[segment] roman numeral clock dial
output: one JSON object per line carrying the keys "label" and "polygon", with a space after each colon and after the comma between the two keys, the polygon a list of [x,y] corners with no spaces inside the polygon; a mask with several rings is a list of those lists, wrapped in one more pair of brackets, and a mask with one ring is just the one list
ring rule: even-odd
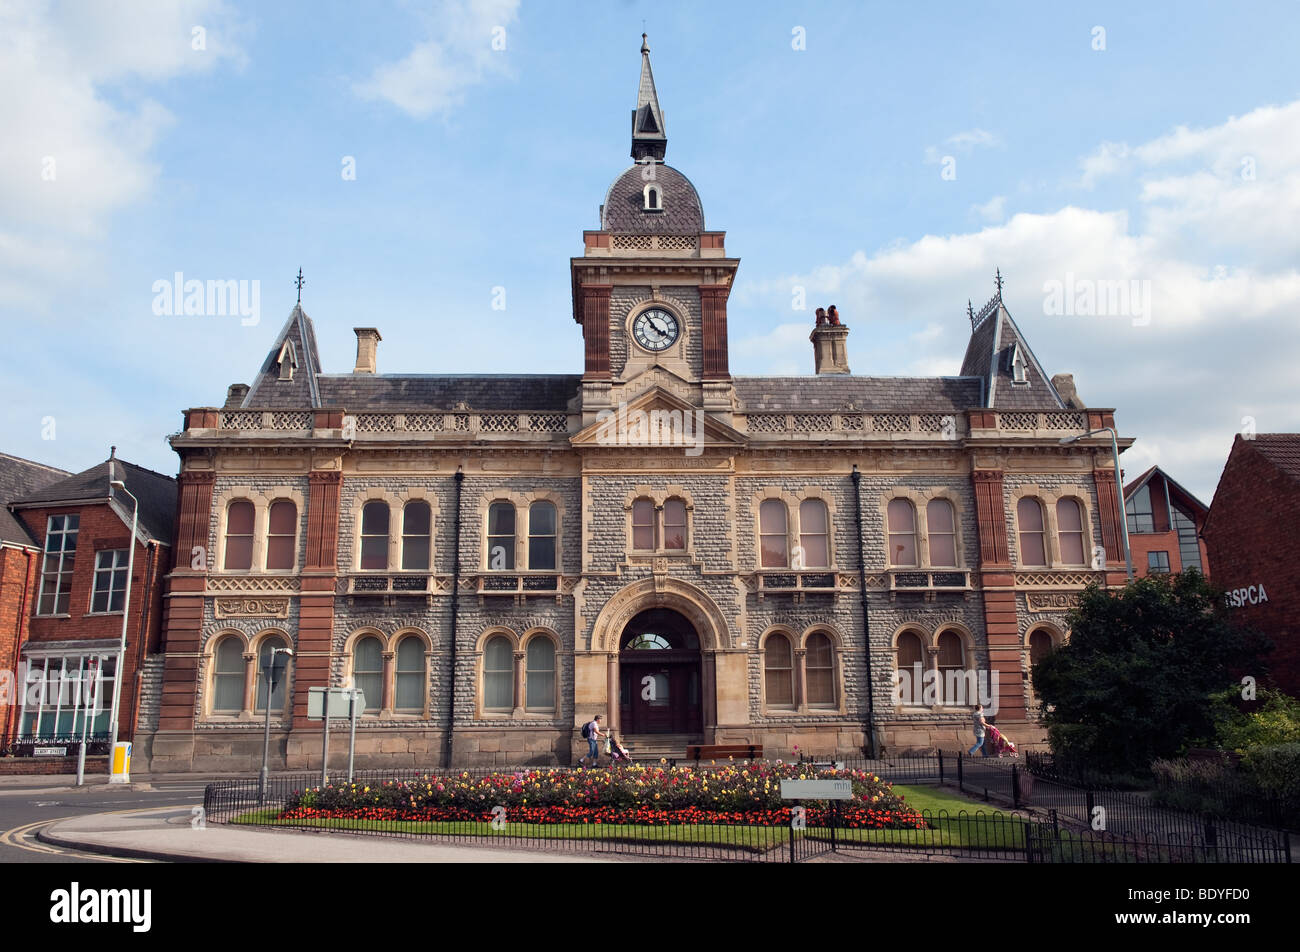
{"label": "roman numeral clock dial", "polygon": [[652,352],[662,352],[677,341],[680,329],[676,317],[662,308],[650,308],[638,315],[633,322],[633,332],[636,342],[645,349]]}

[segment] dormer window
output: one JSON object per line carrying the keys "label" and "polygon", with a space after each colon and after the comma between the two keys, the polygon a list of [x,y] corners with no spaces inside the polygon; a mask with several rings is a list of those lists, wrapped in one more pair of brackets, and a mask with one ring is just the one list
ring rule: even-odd
{"label": "dormer window", "polygon": [[1028,383],[1025,356],[1018,342],[1013,346],[1010,361],[1013,383],[1020,384]]}
{"label": "dormer window", "polygon": [[297,366],[296,351],[292,340],[285,340],[278,354],[277,361],[279,368],[279,381],[292,381],[294,372]]}
{"label": "dormer window", "polygon": [[643,190],[644,202],[644,210],[657,212],[663,210],[661,196],[661,192],[659,186],[655,184],[647,184]]}

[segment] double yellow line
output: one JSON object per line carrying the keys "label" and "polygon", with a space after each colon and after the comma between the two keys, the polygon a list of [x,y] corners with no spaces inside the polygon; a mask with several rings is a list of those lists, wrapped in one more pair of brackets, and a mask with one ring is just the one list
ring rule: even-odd
{"label": "double yellow line", "polygon": [[[0,844],[31,852],[80,858],[93,859],[106,862],[129,863],[149,862],[149,860],[126,857],[117,857],[104,854],[50,846],[36,841],[36,835],[40,829],[70,817],[65,817],[34,822],[0,833]],[[127,815],[137,813],[157,812],[160,807],[151,807],[131,810],[109,811],[110,815]]]}

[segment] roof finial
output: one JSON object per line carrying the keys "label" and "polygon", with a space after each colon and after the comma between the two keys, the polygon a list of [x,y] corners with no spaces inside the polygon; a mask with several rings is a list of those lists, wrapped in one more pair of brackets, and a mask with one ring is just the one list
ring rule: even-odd
{"label": "roof finial", "polygon": [[297,303],[300,307],[301,301],[301,292],[305,281],[301,267],[295,280],[295,284],[297,288]]}
{"label": "roof finial", "polygon": [[116,458],[116,449],[115,445],[110,447],[110,460]]}
{"label": "roof finial", "polygon": [[972,301],[968,297],[968,305],[967,312],[973,331],[975,324],[975,318]]}
{"label": "roof finial", "polygon": [[[642,36],[643,40],[641,51],[644,55],[649,53],[648,41],[648,37],[647,33],[643,32]],[[643,22],[643,29],[644,27],[644,20]]]}
{"label": "roof finial", "polygon": [[1000,273],[1000,266],[996,271],[995,277],[996,295],[1000,303],[1001,302],[1003,285],[1003,280]]}

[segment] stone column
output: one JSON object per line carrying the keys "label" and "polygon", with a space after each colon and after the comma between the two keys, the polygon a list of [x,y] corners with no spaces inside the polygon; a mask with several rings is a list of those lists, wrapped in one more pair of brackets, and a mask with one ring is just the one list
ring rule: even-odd
{"label": "stone column", "polygon": [[607,690],[609,707],[606,716],[609,731],[621,731],[620,714],[619,683],[619,659],[617,653],[612,652],[607,655]]}
{"label": "stone column", "polygon": [[[250,652],[243,655],[243,659],[245,666],[244,693],[243,707],[240,716],[251,716],[255,710],[257,677],[257,657],[255,653]],[[215,653],[213,659],[215,665]]]}
{"label": "stone column", "polygon": [[717,722],[716,685],[716,653],[711,650],[703,653],[702,688],[703,722],[706,743],[713,743]]}
{"label": "stone column", "polygon": [[385,651],[381,653],[382,663],[382,681],[380,713],[381,718],[391,718],[394,704],[394,685],[395,651]]}
{"label": "stone column", "polygon": [[806,648],[795,648],[793,655],[795,668],[794,675],[795,702],[796,710],[802,713],[806,711],[807,688],[806,669]]}
{"label": "stone column", "polygon": [[526,658],[525,652],[521,651],[513,652],[513,675],[514,717],[521,717],[526,706],[525,701],[525,688],[524,677]]}

